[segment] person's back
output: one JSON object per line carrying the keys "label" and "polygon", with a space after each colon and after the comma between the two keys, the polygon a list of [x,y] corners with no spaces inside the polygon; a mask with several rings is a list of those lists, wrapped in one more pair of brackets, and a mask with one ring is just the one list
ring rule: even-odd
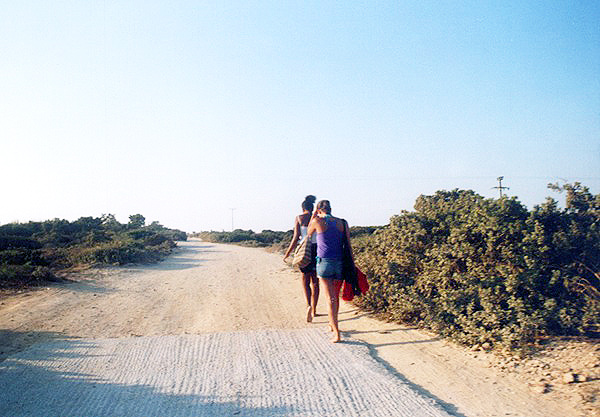
{"label": "person's back", "polygon": [[[312,214],[303,214],[298,216],[298,221],[300,225],[300,235],[301,239],[303,239],[307,236],[308,230],[308,225],[310,221],[311,215]],[[311,239],[311,243],[316,245],[317,241],[316,238],[317,236],[313,234],[312,238]]]}
{"label": "person's back", "polygon": [[317,263],[316,272],[324,288],[328,301],[328,312],[330,327],[334,334],[332,341],[336,343],[340,341],[340,334],[338,324],[339,300],[339,294],[343,279],[343,247],[347,245],[347,249],[351,252],[349,237],[349,232],[345,221],[331,215],[331,206],[328,200],[321,200],[317,205],[317,209],[313,214],[313,218],[309,224],[308,233],[310,235],[317,234]]}
{"label": "person's back", "polygon": [[343,231],[338,230],[338,219],[331,216],[325,216],[322,221],[325,230],[322,232],[317,231],[317,255],[319,258],[338,259],[342,259],[342,245]]}
{"label": "person's back", "polygon": [[[311,322],[313,317],[316,316],[316,308],[319,296],[319,283],[316,274],[316,262],[317,252],[316,237],[313,233],[311,244],[311,260],[309,264],[300,268],[302,275],[302,285],[307,305],[306,318],[307,322]],[[284,261],[288,258],[301,240],[307,236],[308,232],[308,226],[311,219],[316,197],[312,195],[307,195],[301,206],[303,212],[295,218],[294,225],[294,234],[287,250],[284,256]]]}

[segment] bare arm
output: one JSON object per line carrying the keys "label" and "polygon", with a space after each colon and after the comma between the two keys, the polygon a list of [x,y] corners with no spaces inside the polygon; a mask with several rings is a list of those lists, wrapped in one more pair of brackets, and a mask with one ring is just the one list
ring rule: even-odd
{"label": "bare arm", "polygon": [[317,226],[318,218],[313,212],[313,215],[308,226],[307,235],[308,238],[310,238],[314,232],[315,233],[317,230]]}
{"label": "bare arm", "polygon": [[293,251],[297,244],[298,243],[298,239],[300,235],[300,224],[299,217],[296,217],[295,220],[294,229],[294,233],[292,239],[288,248],[284,256],[284,260],[289,257],[290,253]]}

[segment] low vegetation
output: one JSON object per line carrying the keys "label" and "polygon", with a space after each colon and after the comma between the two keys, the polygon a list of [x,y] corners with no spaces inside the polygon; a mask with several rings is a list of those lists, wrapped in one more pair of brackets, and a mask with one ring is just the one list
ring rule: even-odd
{"label": "low vegetation", "polygon": [[479,344],[492,347],[521,348],[550,335],[597,336],[600,314],[600,195],[592,195],[586,187],[576,183],[562,186],[550,185],[552,189],[566,193],[566,208],[559,209],[556,201],[550,198],[530,211],[515,198],[487,199],[468,190],[440,191],[431,196],[422,196],[417,199],[414,212],[404,212],[392,218],[388,226],[355,243],[357,263],[369,276],[371,290],[357,302],[363,308],[384,314],[392,319],[429,328],[440,334],[469,345]]}
{"label": "low vegetation", "polygon": [[256,247],[265,247],[272,246],[279,247],[283,245],[288,245],[294,233],[291,230],[286,232],[268,230],[264,230],[260,233],[256,233],[251,230],[236,229],[235,231],[229,232],[221,231],[223,232],[213,231],[201,232],[191,236],[199,237],[205,241],[216,243],[232,243],[245,246]]}
{"label": "low vegetation", "polygon": [[145,226],[145,219],[141,214],[132,215],[128,224],[120,224],[111,214],[99,218],[91,217],[83,217],[73,222],[57,219],[42,222],[12,223],[0,226],[0,288],[31,285],[54,279],[56,271],[78,265],[143,263],[159,261],[169,254],[176,245],[174,241],[187,239],[185,232],[164,227],[157,222]]}

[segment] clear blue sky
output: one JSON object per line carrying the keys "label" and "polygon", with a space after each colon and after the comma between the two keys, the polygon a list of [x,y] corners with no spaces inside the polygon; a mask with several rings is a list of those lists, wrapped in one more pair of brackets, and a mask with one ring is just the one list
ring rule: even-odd
{"label": "clear blue sky", "polygon": [[330,200],[335,214],[347,218],[351,225],[382,225],[402,210],[411,210],[417,196],[443,189],[471,189],[487,197],[496,197],[496,177],[503,175],[509,193],[531,208],[553,193],[545,185],[563,179],[585,183],[595,194],[600,192],[600,3],[587,1],[499,2],[382,2],[74,1],[19,1],[0,1],[0,134],[2,193],[0,223],[113,214],[124,223],[134,213],[186,231],[231,229],[233,213],[234,228],[288,230],[306,193]]}

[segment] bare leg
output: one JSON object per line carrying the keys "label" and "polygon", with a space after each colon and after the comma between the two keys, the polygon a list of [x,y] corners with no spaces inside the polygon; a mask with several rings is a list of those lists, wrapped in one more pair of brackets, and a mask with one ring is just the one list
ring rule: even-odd
{"label": "bare leg", "polygon": [[319,285],[319,281],[316,275],[316,272],[314,272],[310,274],[310,278],[312,282],[312,300],[311,298],[312,314],[314,318],[316,315],[316,309],[318,301],[320,290]]}
{"label": "bare leg", "polygon": [[328,315],[330,328],[334,334],[332,340],[333,344],[340,341],[340,334],[338,324],[339,300],[339,293],[342,281],[325,279],[321,278],[321,283],[323,286],[328,302]]}
{"label": "bare leg", "polygon": [[307,305],[306,320],[307,322],[311,322],[313,317],[313,308],[311,305],[311,300],[313,295],[311,289],[311,273],[302,273],[302,284],[305,297]]}
{"label": "bare leg", "polygon": [[[336,324],[338,323],[339,309],[339,304],[340,304],[339,300],[340,291],[343,284],[343,281],[339,280],[334,280],[334,287],[335,299],[336,301],[334,305],[335,309],[334,314]],[[338,342],[339,340],[339,328],[337,332],[338,336]]]}

